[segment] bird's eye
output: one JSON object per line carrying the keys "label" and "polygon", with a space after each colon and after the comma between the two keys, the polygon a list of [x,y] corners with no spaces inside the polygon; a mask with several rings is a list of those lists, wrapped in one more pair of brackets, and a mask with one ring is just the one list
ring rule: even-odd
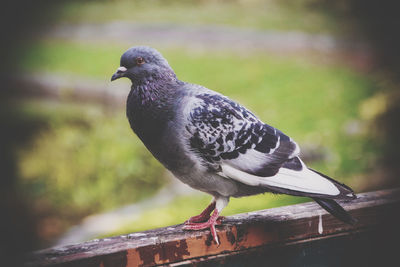
{"label": "bird's eye", "polygon": [[137,65],[141,65],[145,63],[144,59],[141,57],[137,57],[136,60]]}

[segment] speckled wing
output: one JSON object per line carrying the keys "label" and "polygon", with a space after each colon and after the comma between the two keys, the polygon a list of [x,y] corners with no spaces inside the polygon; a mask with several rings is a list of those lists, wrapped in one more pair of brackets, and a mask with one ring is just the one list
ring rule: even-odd
{"label": "speckled wing", "polygon": [[219,94],[203,93],[193,96],[189,110],[186,128],[187,132],[187,142],[191,151],[195,153],[204,165],[208,165],[215,169],[220,176],[248,185],[258,187],[264,187],[273,192],[313,197],[336,198],[354,198],[353,190],[320,173],[308,168],[298,156],[299,148],[297,144],[280,131],[258,120],[255,115],[238,104]]}
{"label": "speckled wing", "polygon": [[188,144],[191,150],[195,153],[207,164],[213,165],[226,164],[237,169],[253,175],[265,177],[272,176],[276,174],[281,166],[299,153],[299,149],[296,143],[280,131],[262,122],[253,114],[244,107],[221,95],[209,93],[204,93],[193,96],[195,100],[190,102],[192,106],[189,113],[186,128],[187,132],[189,133]]}

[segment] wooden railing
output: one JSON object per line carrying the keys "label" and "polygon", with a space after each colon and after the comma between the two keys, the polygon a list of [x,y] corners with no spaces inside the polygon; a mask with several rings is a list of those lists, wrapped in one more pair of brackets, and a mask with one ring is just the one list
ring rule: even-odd
{"label": "wooden railing", "polygon": [[391,246],[390,241],[398,241],[400,204],[400,188],[359,194],[356,200],[349,202],[340,202],[359,222],[353,226],[343,224],[322,209],[315,203],[307,203],[258,211],[227,217],[217,231],[221,243],[219,246],[214,243],[208,230],[200,231],[186,231],[179,225],[109,238],[94,240],[79,244],[50,248],[32,253],[26,260],[26,266],[140,266],[166,265],[177,266],[194,264],[198,266],[303,266],[375,266],[375,262],[381,266],[387,260],[400,253],[400,245]]}

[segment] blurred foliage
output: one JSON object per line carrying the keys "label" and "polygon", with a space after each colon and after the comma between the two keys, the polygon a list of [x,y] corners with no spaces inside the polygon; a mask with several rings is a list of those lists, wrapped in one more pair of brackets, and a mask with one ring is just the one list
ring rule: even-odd
{"label": "blurred foliage", "polygon": [[[147,150],[132,133],[122,111],[105,111],[96,106],[82,108],[76,104],[65,104],[46,102],[26,102],[22,107],[24,114],[32,119],[44,123],[43,127],[36,135],[31,143],[18,151],[21,180],[19,186],[25,195],[31,199],[33,208],[46,220],[51,219],[53,226],[62,228],[88,214],[106,210],[143,199],[157,191],[166,181],[163,168],[150,154]],[[41,236],[50,238],[46,233]]]}
{"label": "blurred foliage", "polygon": [[109,21],[128,21],[140,23],[169,23],[189,25],[202,25],[207,24],[275,30],[294,31],[299,30],[307,32],[319,33],[323,32],[338,33],[338,29],[348,21],[350,17],[343,17],[338,20],[331,11],[323,2],[315,0],[282,1],[274,0],[189,0],[182,1],[173,0],[118,0],[114,1],[68,1],[57,14],[60,22],[69,23],[99,23]]}
{"label": "blurred foliage", "polygon": [[109,83],[111,76],[119,65],[120,58],[122,54],[127,48],[123,48],[115,45],[106,45],[102,44],[90,45],[83,43],[77,43],[73,42],[46,40],[48,41],[34,42],[20,48],[20,59],[18,62],[20,69],[26,72],[35,72],[44,71],[49,73],[72,74],[85,77],[91,77],[101,79]]}

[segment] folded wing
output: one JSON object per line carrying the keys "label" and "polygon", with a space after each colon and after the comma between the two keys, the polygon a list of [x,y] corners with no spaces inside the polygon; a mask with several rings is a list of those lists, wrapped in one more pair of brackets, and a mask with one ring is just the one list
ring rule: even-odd
{"label": "folded wing", "polygon": [[307,168],[298,156],[300,149],[294,141],[280,131],[262,122],[252,113],[240,105],[221,95],[204,93],[195,96],[197,101],[192,101],[193,105],[188,115],[186,129],[188,133],[188,146],[202,159],[204,164],[208,164],[218,171],[221,176],[252,186],[265,187],[274,192],[315,197],[342,198],[352,198],[353,194],[351,189],[322,174]]}

